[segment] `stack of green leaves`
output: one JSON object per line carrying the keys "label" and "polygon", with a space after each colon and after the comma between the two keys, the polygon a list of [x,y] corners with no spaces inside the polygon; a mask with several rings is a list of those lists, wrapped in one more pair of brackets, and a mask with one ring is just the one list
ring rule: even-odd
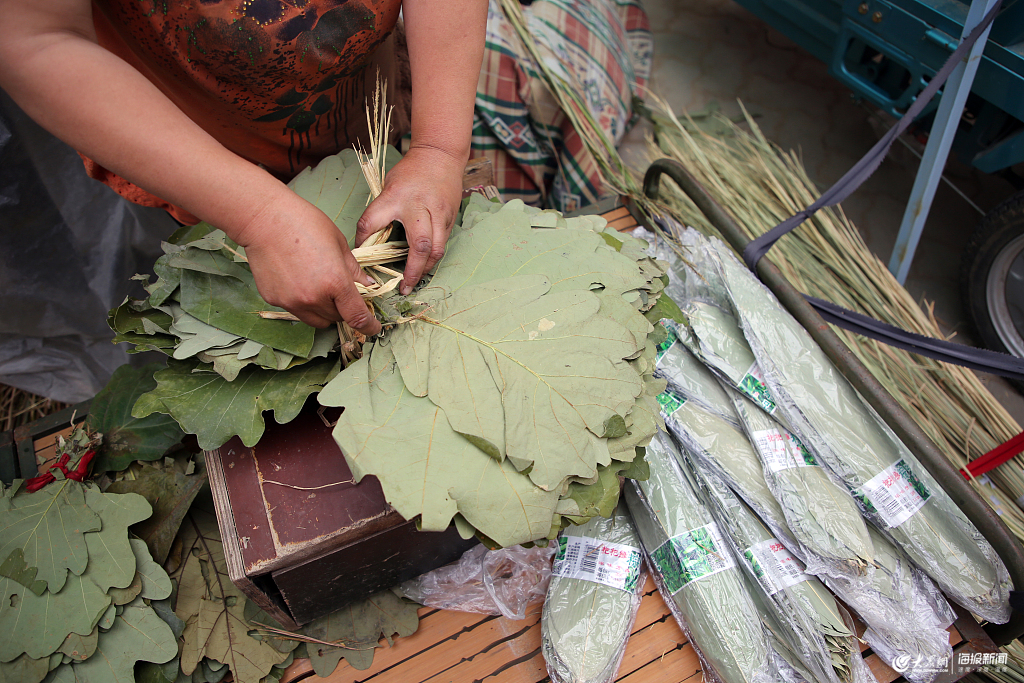
{"label": "stack of green leaves", "polygon": [[[114,341],[134,344],[134,351],[157,350],[169,356],[168,367],[156,373],[157,386],[138,400],[132,414],[139,418],[155,413],[170,414],[185,431],[196,435],[202,448],[216,448],[237,434],[246,445],[254,445],[264,431],[263,411],[272,410],[280,424],[294,419],[309,394],[314,393],[340,371],[340,355],[333,352],[340,339],[336,327],[320,330],[296,321],[262,318],[261,312],[284,312],[261,299],[242,248],[207,223],[178,230],[163,246],[165,253],[155,264],[156,282],[141,277],[149,297],[143,300],[128,300],[111,312],[108,322],[117,335]],[[351,244],[355,238],[356,223],[368,203],[369,190],[353,150],[346,150],[299,174],[288,186],[330,216]],[[397,160],[397,151],[388,148],[388,167]]]}
{"label": "stack of green leaves", "polygon": [[94,485],[81,483],[58,476],[58,480],[31,494],[21,490],[20,480],[0,492],[0,587],[0,631],[8,635],[0,641],[0,680],[36,683],[40,681],[98,683],[133,681],[136,661],[166,663],[177,655],[176,635],[166,621],[166,601],[173,589],[167,573],[154,561],[144,540],[129,539],[128,527],[151,516],[151,506],[141,495],[103,493]]}
{"label": "stack of green leaves", "polygon": [[612,231],[600,217],[563,218],[559,213],[528,208],[520,200],[501,205],[473,197],[429,283],[401,303],[399,324],[364,349],[364,357],[345,370],[318,395],[321,404],[346,408],[333,432],[357,480],[370,473],[380,480],[386,499],[407,519],[418,518],[422,529],[443,530],[454,521],[464,535],[475,533],[501,547],[555,536],[564,523],[611,515],[618,498],[619,476],[645,476],[637,455],[655,433],[659,422],[658,396],[665,383],[654,378],[657,333],[644,314],[662,317],[665,264],[647,257],[644,242]]}

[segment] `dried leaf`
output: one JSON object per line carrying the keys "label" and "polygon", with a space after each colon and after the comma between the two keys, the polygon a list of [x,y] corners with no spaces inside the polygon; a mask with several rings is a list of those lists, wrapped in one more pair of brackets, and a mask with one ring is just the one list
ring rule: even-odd
{"label": "dried leaf", "polygon": [[102,530],[85,534],[85,541],[89,551],[89,574],[100,588],[105,591],[111,588],[124,588],[131,584],[136,572],[135,556],[128,538],[128,526],[149,517],[152,510],[145,498],[136,494],[118,494],[104,493],[92,485],[86,492],[86,500],[90,508],[99,514],[102,519]]}
{"label": "dried leaf", "polygon": [[162,564],[167,558],[171,546],[186,512],[197,494],[207,480],[205,471],[192,475],[185,475],[175,469],[159,469],[148,465],[139,469],[135,479],[123,479],[112,483],[106,490],[110,493],[134,493],[142,495],[152,505],[153,513],[149,518],[132,526],[131,533],[145,541],[154,560]]}
{"label": "dried leaf", "polygon": [[295,418],[309,394],[316,392],[339,372],[340,364],[337,359],[317,359],[283,372],[265,370],[251,366],[244,368],[233,383],[214,373],[194,373],[197,362],[169,361],[167,369],[156,372],[157,388],[139,398],[132,412],[137,418],[157,412],[170,414],[185,431],[196,435],[201,448],[208,450],[219,447],[237,433],[245,445],[255,445],[263,434],[264,426],[263,411],[274,410],[276,420],[283,424]]}
{"label": "dried leaf", "polygon": [[641,350],[630,331],[611,319],[599,316],[600,298],[586,290],[552,292],[551,282],[543,275],[524,275],[455,290],[443,298],[433,300],[420,317],[398,327],[389,335],[405,384],[414,395],[427,396],[444,411],[453,428],[493,455],[505,454],[520,471],[532,466],[529,476],[536,485],[546,490],[559,490],[569,476],[593,477],[598,464],[607,464],[610,459],[607,443],[598,437],[616,436],[608,431],[621,423],[642,390],[641,377],[623,360]]}
{"label": "dried leaf", "polygon": [[125,607],[110,630],[100,634],[95,654],[83,662],[64,664],[54,670],[49,681],[59,683],[135,683],[134,668],[137,661],[163,663],[172,660],[177,654],[177,644],[169,626],[140,598]]}
{"label": "dried leaf", "polygon": [[22,493],[11,498],[11,508],[0,513],[0,557],[7,559],[15,549],[23,551],[24,563],[30,568],[37,568],[36,580],[45,581],[50,592],[55,593],[62,589],[69,570],[78,576],[84,572],[89,560],[87,547],[83,537],[86,532],[98,531],[101,527],[100,516],[86,505],[85,486],[70,479],[52,483],[33,493]]}
{"label": "dried leaf", "polygon": [[35,659],[47,657],[58,649],[70,633],[89,634],[96,626],[110,604],[110,599],[89,577],[70,574],[59,593],[47,592],[38,597],[20,584],[8,578],[0,578],[0,633],[18,633],[18,638],[0,638],[0,662],[9,662],[23,653]]}
{"label": "dried leaf", "polygon": [[227,663],[237,683],[255,683],[268,674],[275,664],[283,661],[288,657],[268,643],[258,641],[248,635],[249,627],[244,616],[246,598],[229,579],[215,514],[207,508],[208,500],[193,506],[180,533],[185,549],[182,564],[174,576],[178,583],[175,613],[186,625],[182,636],[181,671],[190,676],[204,657]]}
{"label": "dried leaf", "polygon": [[307,357],[313,344],[315,328],[301,323],[262,319],[258,312],[264,310],[284,310],[269,305],[260,297],[250,271],[245,282],[232,277],[220,277],[192,270],[186,270],[181,273],[180,300],[181,308],[189,314],[218,329],[298,356]]}
{"label": "dried leaf", "polygon": [[0,663],[0,683],[38,683],[46,677],[49,671],[49,659],[45,657],[40,659],[33,659],[24,654],[10,662]]}
{"label": "dried leaf", "polygon": [[394,363],[390,346],[378,344],[322,391],[318,399],[325,406],[347,406],[333,432],[357,481],[367,474],[379,475],[386,499],[406,520],[419,516],[423,530],[444,531],[458,511],[477,529],[504,546],[548,536],[559,493],[542,491],[508,462],[498,463],[452,429],[441,410],[427,399],[409,394]]}
{"label": "dried leaf", "polygon": [[354,669],[365,670],[372,664],[374,648],[379,647],[381,638],[385,638],[390,646],[393,636],[405,637],[412,634],[417,630],[419,622],[417,612],[419,605],[403,600],[388,589],[314,621],[303,628],[302,633],[322,641],[344,643],[346,647],[332,647],[311,643],[307,643],[307,652],[314,670],[320,677],[327,677],[334,671],[342,656]]}
{"label": "dried leaf", "polygon": [[70,657],[75,661],[83,661],[92,656],[97,647],[99,635],[99,628],[94,628],[92,632],[84,636],[75,633],[69,634],[58,650],[61,653]]}
{"label": "dried leaf", "polygon": [[156,387],[153,375],[162,365],[157,363],[152,363],[140,368],[125,365],[117,369],[105,388],[99,392],[90,405],[87,421],[89,428],[103,434],[103,441],[93,465],[93,472],[124,470],[134,460],[151,461],[163,456],[170,448],[180,442],[184,434],[172,418],[162,415],[150,415],[140,419],[132,416],[131,411],[138,397]]}
{"label": "dried leaf", "polygon": [[28,567],[24,559],[24,554],[21,548],[15,548],[3,563],[0,563],[0,576],[12,579],[28,588],[36,595],[42,595],[46,590],[46,582],[35,578],[38,570],[34,567]]}

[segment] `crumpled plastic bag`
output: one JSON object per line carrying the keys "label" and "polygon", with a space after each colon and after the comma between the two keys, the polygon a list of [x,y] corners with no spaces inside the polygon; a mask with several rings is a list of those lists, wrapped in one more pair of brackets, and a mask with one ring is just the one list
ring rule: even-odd
{"label": "crumpled plastic bag", "polygon": [[165,211],[134,205],[86,175],[79,154],[34,123],[4,92],[0,90],[0,292],[0,382],[59,401],[76,402],[91,398],[106,384],[114,370],[127,362],[140,365],[154,360],[153,354],[127,355],[126,344],[112,345],[113,333],[107,325],[107,311],[121,303],[127,294],[145,295],[140,286],[129,279],[134,273],[150,271],[153,261],[161,254],[160,243],[178,227]]}
{"label": "crumpled plastic bag", "polygon": [[435,608],[503,616],[516,620],[525,619],[527,607],[543,599],[547,591],[555,548],[553,544],[546,547],[525,548],[518,546],[491,551],[480,545],[466,551],[458,561],[401,584],[400,591],[406,597],[423,605]]}

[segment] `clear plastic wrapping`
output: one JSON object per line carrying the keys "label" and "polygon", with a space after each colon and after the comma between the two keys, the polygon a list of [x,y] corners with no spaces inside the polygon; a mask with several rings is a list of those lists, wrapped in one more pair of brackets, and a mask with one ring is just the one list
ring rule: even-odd
{"label": "clear plastic wrapping", "polygon": [[817,578],[806,573],[804,565],[738,497],[713,473],[696,465],[693,460],[687,458],[687,463],[697,476],[713,514],[718,518],[748,579],[780,622],[780,633],[786,635],[791,649],[813,673],[813,678],[824,683],[864,683],[872,680],[861,657],[851,618]]}
{"label": "clear plastic wrapping", "polygon": [[699,500],[678,461],[678,455],[669,437],[660,431],[648,447],[647,456],[651,474],[646,482],[628,481],[625,492],[627,503],[649,562],[654,580],[671,611],[690,640],[702,661],[706,680],[727,683],[767,683],[778,680],[779,675],[765,629],[745,585],[743,575],[735,563],[715,522]]}
{"label": "clear plastic wrapping", "polygon": [[726,292],[725,304],[735,316],[763,374],[764,383],[793,433],[810,449],[816,460],[842,481],[858,500],[864,516],[901,546],[915,563],[937,582],[948,595],[974,613],[994,623],[1005,623],[1009,617],[1009,578],[1004,566],[990,545],[905,446],[859,396],[803,328],[719,240],[705,240],[694,231],[687,231],[687,238],[696,245],[691,255],[707,284],[696,285],[704,292]]}
{"label": "clear plastic wrapping", "polygon": [[797,542],[786,521],[784,512],[765,481],[761,463],[745,434],[724,419],[703,409],[696,402],[667,391],[662,400],[662,414],[667,428],[685,449],[704,466],[711,470],[737,492],[770,527],[775,535],[789,547],[795,547]]}
{"label": "clear plastic wrapping", "polygon": [[551,564],[555,546],[526,548],[518,546],[489,551],[481,544],[465,552],[459,560],[401,584],[400,590],[403,595],[423,605],[441,609],[497,615],[518,620],[526,618],[526,608],[544,598],[551,573]]}
{"label": "clear plastic wrapping", "polygon": [[541,642],[548,673],[553,683],[606,683],[613,680],[621,662],[642,597],[646,576],[639,539],[624,504],[620,504],[611,518],[595,517],[583,525],[566,529],[558,540],[558,549],[541,619]]}

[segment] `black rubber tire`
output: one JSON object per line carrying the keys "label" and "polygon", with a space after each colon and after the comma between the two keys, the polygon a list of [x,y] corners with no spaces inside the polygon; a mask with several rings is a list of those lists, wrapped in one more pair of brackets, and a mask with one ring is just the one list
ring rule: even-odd
{"label": "black rubber tire", "polygon": [[[980,338],[981,343],[988,348],[1024,358],[1024,192],[1019,192],[996,207],[985,216],[972,236],[962,256],[960,284],[966,312]],[[1024,394],[1024,381],[1013,380],[1013,384]]]}

